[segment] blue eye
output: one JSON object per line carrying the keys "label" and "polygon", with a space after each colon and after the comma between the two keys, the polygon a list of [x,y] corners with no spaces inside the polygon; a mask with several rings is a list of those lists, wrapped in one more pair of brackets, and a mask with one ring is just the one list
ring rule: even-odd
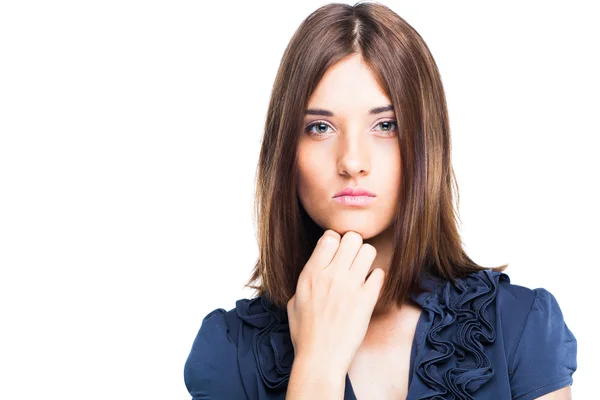
{"label": "blue eye", "polygon": [[[329,124],[324,121],[315,121],[307,126],[305,129],[305,132],[313,135],[319,137],[324,136],[328,133],[327,130],[328,128],[333,129]],[[388,133],[397,131],[397,122],[394,120],[387,120],[381,122],[376,125],[376,127],[381,127],[384,129],[374,129],[383,132],[385,132],[385,136],[392,136]],[[313,128],[317,128],[317,131],[314,131]]]}
{"label": "blue eye", "polygon": [[313,127],[317,127],[319,131],[320,130],[322,129],[326,130],[327,128],[331,128],[330,125],[322,121],[317,121],[315,122],[310,124],[306,127],[305,132],[314,134],[317,136],[322,136],[326,133],[320,131],[314,132],[312,129]]}

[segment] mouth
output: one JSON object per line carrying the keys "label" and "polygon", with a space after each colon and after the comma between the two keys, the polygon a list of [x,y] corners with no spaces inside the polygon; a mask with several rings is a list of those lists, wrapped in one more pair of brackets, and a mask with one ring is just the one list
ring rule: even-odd
{"label": "mouth", "polygon": [[367,190],[362,188],[356,188],[350,187],[348,186],[343,189],[334,195],[334,198],[342,197],[346,196],[355,197],[376,197],[375,194],[374,194]]}
{"label": "mouth", "polygon": [[338,203],[343,205],[354,206],[363,206],[369,204],[375,200],[374,196],[361,195],[357,196],[343,195],[341,196],[334,197],[334,201]]}

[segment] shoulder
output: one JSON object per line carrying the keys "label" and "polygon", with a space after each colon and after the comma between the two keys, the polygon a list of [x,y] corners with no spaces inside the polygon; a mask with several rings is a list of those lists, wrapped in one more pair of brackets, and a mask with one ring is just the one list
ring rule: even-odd
{"label": "shoulder", "polygon": [[551,292],[544,288],[530,288],[512,283],[507,273],[485,269],[470,274],[463,278],[460,278],[454,286],[455,298],[465,298],[475,303],[476,298],[486,298],[486,306],[490,306],[495,303],[494,309],[498,315],[497,321],[503,331],[514,333],[514,338],[518,339],[528,320],[535,319],[545,319],[549,323],[564,323],[564,318],[557,300]]}
{"label": "shoulder", "polygon": [[234,308],[227,311],[223,308],[215,309],[205,316],[185,366],[185,379],[188,390],[192,396],[207,396],[206,393],[216,393],[215,398],[259,398],[268,397],[268,393],[286,391],[294,356],[287,316],[287,312],[272,305],[266,297],[260,296],[254,298],[237,300]]}
{"label": "shoulder", "polygon": [[228,312],[222,308],[217,308],[208,313],[203,319],[184,366],[184,381],[189,393],[194,399],[219,398],[224,395],[228,398],[244,398],[245,396],[237,365],[237,348],[230,334],[230,330],[225,317]]}
{"label": "shoulder", "polygon": [[[503,333],[505,344],[507,348],[507,354],[514,356],[518,354],[519,347],[523,347],[523,341],[527,339],[527,335],[536,335],[541,347],[544,340],[549,344],[553,340],[575,341],[573,334],[566,326],[566,322],[558,301],[550,291],[544,288],[537,288],[533,289],[511,283],[507,275],[502,273],[503,277],[498,283],[497,304],[496,308]],[[550,335],[551,331],[560,335]]]}
{"label": "shoulder", "polygon": [[500,313],[507,352],[507,362],[512,396],[520,400],[533,399],[572,384],[573,374],[577,368],[577,340],[568,326],[557,299],[551,292],[544,288],[531,289],[516,285],[502,285],[498,298],[498,308]]}
{"label": "shoulder", "polygon": [[[484,269],[471,273],[453,282],[439,278],[427,278],[423,281],[426,292],[415,295],[413,299],[428,311],[427,340],[423,348],[425,352],[415,369],[429,383],[432,390],[443,388],[451,392],[462,378],[453,375],[458,371],[468,371],[471,383],[468,390],[471,394],[499,373],[508,379],[512,398],[523,400],[533,399],[570,384],[576,367],[576,340],[566,324],[556,298],[545,288],[532,289],[511,283],[507,274],[489,269]],[[454,377],[455,382],[448,382],[441,378],[442,374]],[[506,368],[506,372],[500,372],[498,368]]]}
{"label": "shoulder", "polygon": [[572,384],[573,380],[572,376],[577,367],[577,341],[567,324],[556,297],[546,288],[530,288],[511,283],[508,274],[497,272],[477,272],[494,278],[496,282],[495,305],[491,310],[497,315],[489,321],[501,332],[510,383],[512,397],[520,400],[533,399]]}
{"label": "shoulder", "polygon": [[[489,308],[495,312],[497,318],[490,318],[490,322],[494,324],[503,331],[504,340],[509,354],[514,352],[525,334],[532,329],[537,329],[541,331],[546,330],[550,327],[561,327],[566,324],[564,317],[556,297],[548,290],[544,288],[530,288],[512,283],[510,277],[505,273],[487,269],[472,273],[466,277],[459,280],[456,286],[463,297],[472,298],[474,304],[478,296],[487,300],[487,306],[495,305]],[[531,326],[539,323],[537,327]]]}
{"label": "shoulder", "polygon": [[507,354],[513,354],[521,336],[526,322],[539,292],[544,296],[550,293],[544,289],[533,289],[523,286],[511,283],[510,279],[507,274],[502,273],[499,281],[496,299],[496,305],[495,309],[498,314],[497,322],[503,333],[503,339]]}

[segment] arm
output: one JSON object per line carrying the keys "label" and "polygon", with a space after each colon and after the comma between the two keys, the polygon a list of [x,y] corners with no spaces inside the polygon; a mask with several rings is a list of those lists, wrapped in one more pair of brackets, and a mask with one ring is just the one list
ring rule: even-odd
{"label": "arm", "polygon": [[572,399],[571,392],[571,388],[572,387],[568,386],[561,389],[552,392],[537,398],[539,400],[570,400]]}
{"label": "arm", "polygon": [[511,370],[512,374],[510,383],[511,387],[512,397],[519,400],[547,399],[560,400],[571,399],[570,386],[573,382],[573,374],[577,367],[576,355],[577,351],[577,342],[573,334],[567,326],[555,297],[545,289],[534,289],[534,299],[518,344],[514,353]]}
{"label": "arm", "polygon": [[342,369],[333,367],[328,363],[326,357],[312,356],[299,356],[294,361],[287,389],[286,400],[314,399],[315,400],[343,399],[345,391],[345,373]]}
{"label": "arm", "polygon": [[193,343],[192,348],[186,361],[184,369],[184,380],[188,391],[194,400],[235,399],[246,399],[246,394],[240,376],[237,360],[237,348],[229,336],[227,324],[224,318],[225,309],[216,309],[208,314],[203,320],[201,327]]}

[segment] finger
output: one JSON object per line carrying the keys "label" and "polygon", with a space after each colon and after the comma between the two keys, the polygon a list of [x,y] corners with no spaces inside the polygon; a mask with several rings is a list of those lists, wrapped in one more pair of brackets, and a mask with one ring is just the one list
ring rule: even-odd
{"label": "finger", "polygon": [[341,238],[340,234],[332,230],[327,229],[318,241],[313,251],[302,272],[311,270],[317,268],[324,268],[332,262],[340,243]]}
{"label": "finger", "polygon": [[368,244],[364,244],[360,247],[359,251],[350,267],[351,281],[356,282],[357,285],[363,285],[370,269],[376,257],[377,252],[374,246]]}
{"label": "finger", "polygon": [[380,268],[375,268],[371,273],[362,288],[367,298],[366,302],[373,310],[376,305],[379,298],[380,293],[384,283],[385,276],[385,272]]}
{"label": "finger", "polygon": [[344,234],[336,253],[328,268],[332,268],[336,270],[348,270],[355,258],[363,242],[361,235],[354,231],[349,231]]}

